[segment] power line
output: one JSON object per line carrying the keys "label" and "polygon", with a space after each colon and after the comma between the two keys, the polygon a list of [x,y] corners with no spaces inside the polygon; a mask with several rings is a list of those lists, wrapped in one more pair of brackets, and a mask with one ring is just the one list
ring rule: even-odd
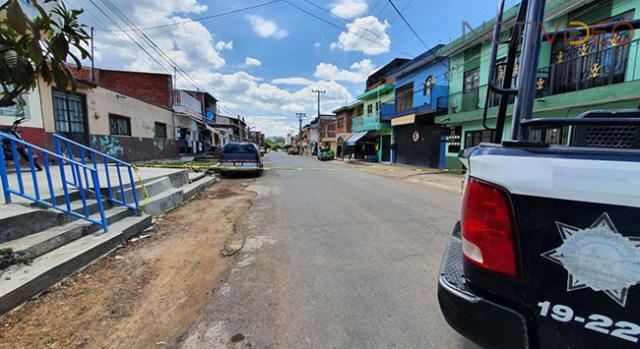
{"label": "power line", "polygon": [[[170,74],[172,73],[166,69],[167,68],[163,66],[163,64],[159,62],[156,58],[147,51],[144,46],[143,46],[127,32],[125,31],[126,36],[144,52],[160,67],[166,72]],[[112,18],[99,6],[96,4],[94,0],[89,0],[92,5],[97,9],[108,19],[112,22],[118,27],[122,29],[122,27]]]}
{"label": "power line", "polygon": [[304,1],[317,8],[332,15],[332,16],[337,18],[341,20],[346,23],[349,23],[359,28],[372,34],[377,37],[377,38],[382,40],[383,36],[376,32],[371,30],[368,28],[358,25],[353,22],[349,21],[348,19],[337,15],[333,13],[327,9],[317,4],[310,0],[304,0]]}
{"label": "power line", "polygon": [[129,23],[133,27],[135,32],[143,38],[147,43],[151,45],[153,50],[157,52],[162,58],[172,66],[196,88],[196,90],[201,90],[198,86],[188,73],[183,69],[169,56],[147,35],[143,31],[138,28],[136,24],[131,21],[120,9],[109,0],[102,0],[102,2],[126,24]]}
{"label": "power line", "polygon": [[160,25],[139,28],[142,30],[154,30],[174,26],[195,22],[200,22],[213,19],[227,16],[243,12],[249,11],[255,9],[272,5],[279,2],[284,0],[275,0],[243,8],[229,11],[212,15],[196,18],[179,22],[177,22]]}
{"label": "power line", "polygon": [[[385,4],[380,9],[377,14],[376,17],[381,17],[384,12],[388,6],[389,4],[387,1],[379,0],[378,1],[375,6],[371,10],[368,15],[372,15],[380,4]],[[360,52],[357,57],[350,66],[357,61],[362,59],[364,57],[364,53]],[[412,0],[409,0],[402,8],[401,10],[404,10],[411,4]],[[347,55],[345,54],[338,59],[338,62],[342,63],[343,59],[347,57]],[[398,18],[397,14],[395,17],[390,20],[390,24],[393,24]],[[335,64],[338,65],[338,63]]]}
{"label": "power line", "polygon": [[400,17],[413,33],[416,37],[424,46],[424,47],[428,49],[428,46],[418,34],[413,27],[407,20],[402,13],[396,6],[392,0],[388,0],[388,2],[389,2]]}
{"label": "power line", "polygon": [[[121,44],[125,47],[129,48],[133,52],[141,59],[147,63],[153,66],[153,62],[145,55],[135,48],[132,44],[130,40],[127,40],[125,36],[121,33],[116,33],[120,35],[116,35],[115,33],[111,33],[111,38]],[[84,7],[85,13],[89,15],[93,18],[94,23],[100,26],[92,25],[101,31],[104,31],[99,28],[107,28],[108,26],[88,7]],[[77,7],[82,8],[82,3],[81,5],[78,0],[74,0],[80,4]],[[99,48],[96,49],[100,52]]]}
{"label": "power line", "polygon": [[[341,31],[344,29],[344,28],[315,14],[287,0],[281,0],[284,2],[300,11],[321,21],[324,23],[336,28]],[[414,59],[415,56],[411,54],[398,49],[390,45],[389,48],[394,51]],[[360,34],[361,35],[357,35],[357,36],[373,44],[380,45],[380,42],[373,39]]]}

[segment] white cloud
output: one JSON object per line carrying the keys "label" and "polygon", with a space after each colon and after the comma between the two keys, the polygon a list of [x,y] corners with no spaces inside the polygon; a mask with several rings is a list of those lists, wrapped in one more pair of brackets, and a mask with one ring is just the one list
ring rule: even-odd
{"label": "white cloud", "polygon": [[313,47],[318,48],[322,45],[321,44],[320,42],[315,42],[313,45]]}
{"label": "white cloud", "polygon": [[286,30],[280,29],[276,23],[272,21],[266,19],[260,16],[254,15],[248,15],[247,18],[251,25],[254,32],[263,38],[272,38],[281,39],[289,35]]}
{"label": "white cloud", "polygon": [[[185,24],[146,31],[147,35],[178,65],[188,72],[204,65],[214,68],[221,68],[227,63],[221,54],[222,50],[232,48],[232,43],[215,42],[213,34],[202,23],[190,21],[187,15],[192,14],[197,14],[207,11],[207,6],[196,0],[179,0],[168,2],[161,2],[150,0],[129,1],[125,0],[112,0],[116,6],[141,28],[161,25],[176,22],[185,22]],[[160,65],[148,56],[132,43],[120,32],[103,31],[103,35],[96,36],[97,60],[98,67],[167,73],[172,71],[171,64],[167,62],[158,54],[154,54],[154,58],[158,61]],[[81,20],[90,25],[104,26],[104,24],[92,22],[95,17],[82,15]],[[120,29],[112,26],[115,30]]]}
{"label": "white cloud", "polygon": [[272,80],[271,84],[280,85],[300,85],[304,86],[313,84],[314,82],[308,79],[301,77],[288,77],[286,78],[280,78]]}
{"label": "white cloud", "polygon": [[339,48],[346,51],[360,51],[368,55],[375,55],[388,52],[392,41],[386,31],[391,26],[386,19],[383,23],[377,17],[371,16],[366,17],[357,18],[352,22],[347,24],[347,31],[340,34],[337,43],[331,43],[331,49]]}
{"label": "white cloud", "polygon": [[222,41],[218,41],[215,45],[215,47],[218,51],[229,50],[233,50],[233,41],[226,42]]}
{"label": "white cloud", "polygon": [[339,0],[331,4],[331,13],[336,16],[342,18],[346,19],[350,19],[358,17],[365,14],[368,10],[368,6],[365,0]]}
{"label": "white cloud", "polygon": [[255,58],[251,57],[246,57],[245,59],[245,63],[246,65],[255,66],[261,66],[262,64],[263,63],[259,60]]}
{"label": "white cloud", "polygon": [[239,110],[245,115],[249,115],[247,120],[250,124],[258,126],[258,129],[263,130],[269,135],[284,135],[289,127],[297,127],[297,122],[294,117],[296,112],[305,112],[309,115],[316,115],[316,95],[311,90],[326,90],[327,94],[323,95],[322,102],[322,113],[329,112],[349,101],[353,100],[353,97],[345,87],[334,81],[316,81],[295,91],[288,91],[280,88],[273,83],[262,83],[259,78],[243,71],[229,74],[214,73],[210,75],[209,86],[214,86],[213,92],[216,97],[220,99],[222,104],[234,110]]}
{"label": "white cloud", "polygon": [[[225,108],[220,109],[226,115],[229,109],[246,117],[247,122],[270,135],[283,135],[292,128],[298,129],[295,112],[305,112],[309,115],[316,115],[316,94],[312,93],[313,89],[328,90],[322,99],[322,112],[329,112],[354,98],[346,87],[335,81],[316,81],[285,78],[266,83],[261,77],[242,71],[231,73],[223,73],[219,70],[226,64],[222,54],[234,48],[231,42],[222,41],[199,22],[189,22],[188,14],[205,11],[204,0],[175,0],[171,2],[159,2],[155,0],[111,0],[134,22],[141,27],[155,26],[175,22],[188,22],[181,25],[145,31],[178,65],[188,73],[198,86],[214,95]],[[154,72],[172,74],[173,70],[166,64],[162,64],[168,72],[161,68],[132,43],[123,43],[121,33],[104,31],[102,35],[98,35],[96,45],[100,56],[97,63],[99,68]],[[179,88],[194,88],[179,73],[177,84]],[[87,25],[102,26],[91,21],[93,17],[82,14],[82,19]],[[160,56],[154,56],[161,62]]]}
{"label": "white cloud", "polygon": [[370,59],[363,59],[363,60],[352,64],[348,70],[339,69],[336,65],[325,63],[321,63],[316,66],[316,70],[314,74],[316,78],[325,80],[346,81],[354,83],[365,82],[368,76],[375,71],[375,67]]}

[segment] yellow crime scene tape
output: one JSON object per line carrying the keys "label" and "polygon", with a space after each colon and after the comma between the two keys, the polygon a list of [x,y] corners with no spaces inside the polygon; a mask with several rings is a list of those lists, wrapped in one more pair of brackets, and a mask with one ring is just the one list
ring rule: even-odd
{"label": "yellow crime scene tape", "polygon": [[[298,171],[302,172],[306,171],[315,172],[368,172],[373,173],[386,172],[390,173],[395,172],[416,173],[427,174],[441,174],[446,173],[459,174],[463,172],[459,170],[441,169],[443,170],[425,169],[387,168],[387,167],[373,166],[359,168],[346,168],[302,167],[264,167],[263,171]],[[218,171],[222,169],[227,170],[247,170],[247,167],[237,166],[203,165],[190,164],[169,164],[147,164],[142,167],[180,169],[211,170]]]}
{"label": "yellow crime scene tape", "polygon": [[149,196],[146,186],[140,174],[137,166],[132,164],[132,168],[134,173],[142,188],[144,198],[143,201],[142,205],[140,207],[141,210],[146,206],[148,202]]}

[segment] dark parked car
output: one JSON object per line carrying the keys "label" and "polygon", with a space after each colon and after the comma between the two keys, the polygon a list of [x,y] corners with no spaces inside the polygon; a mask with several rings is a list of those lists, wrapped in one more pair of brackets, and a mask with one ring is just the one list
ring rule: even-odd
{"label": "dark parked car", "polygon": [[259,176],[263,171],[263,165],[259,148],[253,143],[243,142],[241,143],[229,143],[223,146],[220,156],[220,169],[222,174],[237,173],[254,173]]}

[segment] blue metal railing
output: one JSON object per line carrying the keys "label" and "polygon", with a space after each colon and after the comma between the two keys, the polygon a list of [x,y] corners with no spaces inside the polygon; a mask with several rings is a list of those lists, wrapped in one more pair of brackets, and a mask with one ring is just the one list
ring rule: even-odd
{"label": "blue metal railing", "polygon": [[[79,161],[86,167],[83,172],[86,185],[87,173],[87,168],[92,168],[97,171],[103,165],[106,178],[106,194],[108,200],[118,205],[126,207],[133,210],[138,214],[140,213],[139,201],[137,196],[136,185],[133,174],[134,170],[133,165],[66,138],[54,133],[55,146],[57,154],[70,158],[74,158],[74,154],[79,157]],[[83,184],[79,172],[76,176],[74,172],[74,176],[66,183],[77,188]],[[112,185],[110,167],[110,163],[115,164],[115,170],[118,182],[115,188]],[[128,203],[125,193],[125,186],[130,185],[132,196],[132,202]],[[129,183],[123,182],[122,167],[126,168]],[[89,159],[90,165],[86,164]]]}
{"label": "blue metal railing", "polygon": [[[0,133],[0,144],[3,148],[8,144],[11,154],[10,159],[5,159],[5,153],[4,148],[0,157],[0,180],[2,184],[5,203],[11,203],[12,195],[32,201],[46,207],[50,207],[63,212],[71,216],[88,221],[101,226],[105,232],[109,230],[102,202],[99,177],[97,169],[90,167],[59,154],[48,151],[5,133]],[[43,198],[39,184],[34,156],[34,150],[42,154],[42,160],[46,177],[49,199]],[[71,172],[71,176],[77,179],[77,186],[82,202],[82,209],[77,212],[72,208],[67,178],[69,169]],[[19,146],[24,149],[27,155],[33,187],[32,191],[26,190],[23,175],[24,171],[20,163]],[[64,204],[59,204],[55,191],[50,162],[57,164],[60,174],[60,178],[64,195]],[[10,183],[7,171],[6,160],[13,160],[16,172],[17,188]],[[87,200],[90,193],[94,195],[97,202],[98,214],[99,218],[94,218],[90,212]],[[85,175],[84,182],[81,175],[83,171]],[[91,177],[91,184],[88,182]]]}

